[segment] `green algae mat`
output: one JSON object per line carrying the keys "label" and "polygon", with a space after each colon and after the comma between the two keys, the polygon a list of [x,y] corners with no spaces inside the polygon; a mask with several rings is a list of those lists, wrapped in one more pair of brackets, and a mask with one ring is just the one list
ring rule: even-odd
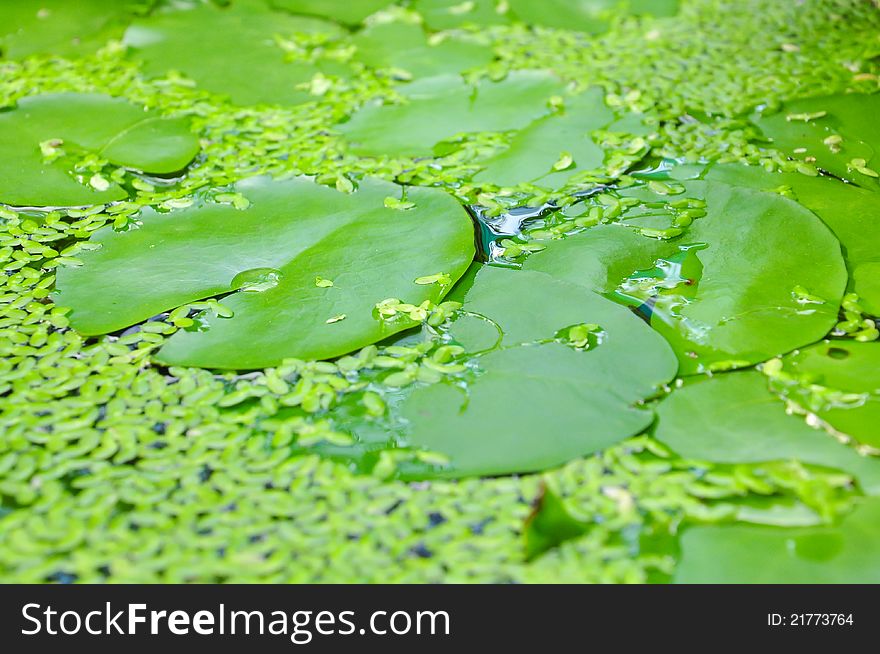
{"label": "green algae mat", "polygon": [[12,582],[880,582],[880,9],[870,0],[597,0],[573,2],[528,0],[229,0],[24,0],[0,3],[0,580]]}

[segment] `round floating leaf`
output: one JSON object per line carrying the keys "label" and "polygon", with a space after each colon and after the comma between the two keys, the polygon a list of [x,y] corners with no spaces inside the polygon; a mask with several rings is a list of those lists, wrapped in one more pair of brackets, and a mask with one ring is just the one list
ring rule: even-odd
{"label": "round floating leaf", "polygon": [[784,402],[769,390],[767,377],[756,371],[745,371],[702,378],[674,391],[658,405],[656,437],[671,447],[676,453],[685,458],[721,463],[749,463],[780,460],[795,460],[809,464],[842,470],[856,478],[865,492],[880,495],[880,459],[861,455],[854,449],[841,443],[831,434],[808,425],[803,416],[787,414]]}
{"label": "round floating leaf", "polygon": [[0,52],[5,57],[17,59],[36,54],[50,54],[67,56],[93,52],[113,38],[118,38],[122,33],[134,8],[148,4],[142,0],[6,0],[0,3]]}
{"label": "round floating leaf", "polygon": [[[541,274],[488,267],[480,271],[464,298],[464,310],[491,319],[504,334],[503,346],[475,359],[482,372],[465,387],[441,383],[415,389],[402,405],[402,414],[409,422],[408,442],[449,456],[450,465],[438,474],[448,476],[505,474],[546,469],[605,448],[645,429],[653,419],[651,411],[635,406],[676,374],[676,359],[664,341],[628,310],[584,289]],[[596,338],[583,350],[564,344],[575,325],[589,325]]]}
{"label": "round floating leaf", "polygon": [[880,114],[880,94],[842,94],[797,100],[787,103],[776,113],[757,117],[755,121],[767,137],[771,138],[775,147],[800,160],[811,158],[816,167],[826,170],[836,176],[875,190],[879,190],[880,160],[875,156],[880,149],[880,128],[875,117]]}
{"label": "round floating leaf", "polygon": [[406,71],[414,77],[423,77],[448,73],[456,73],[487,64],[493,59],[494,55],[490,47],[448,36],[436,44],[430,44],[421,26],[399,22],[378,24],[367,28],[357,34],[353,39],[357,49],[354,58],[374,68],[393,68]]}
{"label": "round floating leaf", "polygon": [[355,26],[361,23],[364,19],[389,5],[393,4],[393,0],[345,0],[341,2],[328,2],[328,0],[269,0],[272,6],[294,13],[329,19],[351,26]]}
{"label": "round floating leaf", "polygon": [[431,156],[435,144],[458,134],[485,131],[502,131],[522,128],[535,119],[549,112],[548,99],[563,90],[558,79],[548,73],[537,71],[519,71],[511,73],[501,82],[482,81],[474,87],[467,84],[457,75],[443,75],[422,79],[399,87],[399,91],[407,101],[402,104],[368,104],[357,111],[347,123],[336,127],[350,141],[352,151],[362,155]]}
{"label": "round floating leaf", "polygon": [[[84,266],[59,270],[57,303],[72,307],[71,326],[85,334],[109,333],[187,303],[236,291],[221,301],[232,316],[206,318],[200,330],[176,332],[159,353],[157,359],[168,364],[237,369],[271,366],[286,358],[321,359],[341,355],[416,324],[408,318],[384,320],[374,312],[375,304],[392,296],[417,304],[426,300],[439,301],[447,288],[439,284],[419,285],[415,279],[442,271],[453,281],[465,271],[474,254],[472,225],[466,213],[450,196],[438,190],[411,188],[407,199],[416,206],[406,211],[384,207],[385,197],[401,194],[399,186],[375,180],[364,181],[356,193],[344,194],[302,178],[282,181],[251,177],[234,188],[251,202],[243,211],[230,205],[207,203],[163,215],[146,209],[141,213],[142,226],[122,233],[101,229],[91,239],[103,247],[82,255]],[[332,286],[316,283],[317,278],[333,281]]]}
{"label": "round floating leaf", "polygon": [[525,181],[548,188],[560,188],[572,175],[601,167],[604,159],[604,151],[590,139],[590,132],[605,127],[615,119],[614,113],[604,104],[604,92],[598,88],[591,88],[584,94],[566,99],[563,114],[543,117],[520,131],[512,138],[509,148],[487,161],[483,169],[473,178],[479,182],[488,182],[501,186],[514,186]]}
{"label": "round floating leaf", "polygon": [[880,534],[880,498],[872,498],[863,502],[837,526],[794,528],[755,526],[703,526],[688,529],[681,538],[681,559],[674,576],[675,583],[812,583],[880,583],[880,550],[876,547]]}
{"label": "round floating leaf", "polygon": [[21,100],[15,109],[0,114],[0,167],[4,171],[0,181],[0,202],[23,206],[78,206],[118,200],[127,196],[124,190],[107,180],[104,188],[86,185],[89,180],[78,180],[73,167],[81,155],[93,153],[113,164],[160,175],[177,172],[186,167],[199,150],[198,138],[191,133],[187,118],[165,118],[120,99],[98,94],[59,93],[35,96]]}
{"label": "round floating leaf", "polygon": [[493,25],[506,24],[510,22],[510,14],[508,4],[502,0],[414,0],[414,6],[422,15],[427,26],[433,30],[446,30],[467,25],[488,26]]}
{"label": "round floating leaf", "polygon": [[287,62],[283,51],[274,39],[300,33],[337,35],[341,31],[337,25],[316,19],[294,16],[271,10],[262,2],[239,2],[225,7],[207,4],[188,9],[159,12],[136,22],[126,31],[124,43],[132,49],[134,58],[143,62],[144,73],[148,76],[163,76],[172,70],[179,71],[196,82],[200,88],[229,98],[236,104],[300,104],[313,98],[307,91],[297,86],[309,82],[317,73],[344,74],[349,70],[342,64],[331,62],[313,64],[305,61]]}
{"label": "round floating leaf", "polygon": [[811,177],[796,173],[769,174],[757,167],[721,165],[711,167],[705,175],[705,179],[716,179],[729,184],[750,186],[767,190],[790,189],[792,197],[819,216],[832,230],[841,242],[850,273],[852,290],[859,295],[862,306],[875,316],[880,314],[880,250],[877,246],[880,241],[880,194],[827,177]]}
{"label": "round floating leaf", "polygon": [[787,385],[783,388],[787,396],[828,423],[836,430],[855,439],[859,443],[880,449],[880,342],[831,341],[817,344],[785,357],[783,371],[788,375],[793,375],[801,384]]}
{"label": "round floating leaf", "polygon": [[[558,242],[550,242],[546,250],[528,258],[524,267],[589,287],[638,308],[670,342],[679,356],[682,374],[753,364],[821,339],[836,323],[839,303],[846,286],[846,271],[837,239],[814,214],[790,200],[775,194],[723,184],[687,181],[686,196],[706,199],[708,215],[698,218],[676,238],[656,241],[633,233],[632,228],[623,224],[600,226]],[[666,201],[645,187],[627,193],[648,202]]]}

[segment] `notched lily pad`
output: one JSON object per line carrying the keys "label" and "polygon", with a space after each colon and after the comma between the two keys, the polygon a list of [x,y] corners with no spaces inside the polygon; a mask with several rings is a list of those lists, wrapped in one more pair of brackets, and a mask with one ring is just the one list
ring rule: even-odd
{"label": "notched lily pad", "polygon": [[[71,325],[85,335],[110,333],[186,303],[229,293],[222,301],[228,317],[203,318],[200,330],[176,332],[156,356],[167,364],[236,369],[260,368],[276,364],[285,358],[322,359],[344,354],[417,324],[403,315],[387,321],[375,312],[375,304],[393,296],[417,304],[426,300],[439,301],[449,288],[440,284],[420,285],[413,280],[441,270],[453,282],[464,272],[474,255],[472,224],[460,204],[440,190],[411,188],[407,197],[415,206],[406,212],[384,207],[385,197],[401,194],[398,185],[366,179],[355,193],[344,194],[301,177],[280,182],[259,176],[237,183],[234,190],[247,198],[251,204],[242,211],[229,204],[205,203],[162,215],[148,209],[139,214],[142,226],[119,234],[106,227],[91,237],[102,248],[82,254],[83,267],[59,270],[56,303],[72,308]],[[333,281],[331,286],[315,282],[320,278]]]}
{"label": "notched lily pad", "polygon": [[[675,357],[665,342],[625,308],[583,288],[536,273],[484,267],[464,296],[464,311],[484,316],[499,326],[504,335],[501,346],[474,359],[480,373],[466,384],[442,383],[416,388],[403,403],[401,413],[409,422],[408,443],[446,454],[451,464],[439,476],[495,475],[546,469],[602,449],[645,429],[653,419],[652,411],[636,406],[676,374]],[[571,326],[591,325],[598,336],[592,343],[569,339]]]}
{"label": "notched lily pad", "polygon": [[675,583],[812,583],[880,583],[880,552],[876,546],[880,533],[880,498],[872,498],[863,502],[836,526],[789,528],[757,526],[704,526],[688,529],[681,538],[682,555],[674,576]]}
{"label": "notched lily pad", "polygon": [[[839,304],[846,285],[846,270],[837,239],[815,215],[793,201],[775,194],[717,183],[685,182],[685,193],[674,198],[694,198],[706,202],[705,216],[694,218],[686,228],[679,228],[672,238],[654,239],[636,234],[623,217],[619,224],[601,225],[561,241],[549,242],[546,250],[527,258],[524,268],[546,272],[554,276],[602,292],[640,311],[669,341],[678,354],[683,374],[751,365],[816,341],[828,333],[836,322]],[[647,186],[625,192],[646,202],[666,202]]]}
{"label": "notched lily pad", "polygon": [[199,151],[198,139],[190,130],[189,118],[167,118],[129,103],[123,99],[97,94],[60,93],[39,95],[21,100],[15,108],[0,114],[0,169],[4,170],[0,182],[0,203],[23,206],[80,206],[122,199],[127,195],[122,188],[108,180],[91,184],[73,169],[77,160],[87,154],[94,154],[112,164],[160,175],[175,173],[186,167]]}
{"label": "notched lily pad", "polygon": [[309,82],[317,73],[345,76],[348,72],[346,65],[333,61],[286,61],[284,51],[276,41],[276,37],[289,37],[298,33],[336,35],[342,33],[339,26],[319,19],[294,16],[269,9],[265,3],[254,0],[238,1],[223,8],[209,3],[194,8],[159,11],[148,17],[134,22],[125,34],[124,43],[131,49],[133,58],[142,62],[144,73],[149,77],[160,77],[174,70],[192,79],[202,89],[229,97],[233,103],[244,105],[261,103],[295,105],[312,99],[308,91],[298,86]]}
{"label": "notched lily pad", "polygon": [[347,122],[336,127],[349,141],[351,150],[358,155],[430,156],[436,143],[460,134],[487,131],[503,131],[522,128],[537,118],[549,113],[549,98],[562,92],[562,83],[554,76],[544,71],[516,71],[498,83],[484,80],[471,87],[458,75],[441,75],[423,79],[398,87],[406,102],[399,104],[369,104],[359,109]]}
{"label": "notched lily pad", "polygon": [[798,160],[810,163],[836,176],[873,190],[880,190],[880,159],[876,156],[880,148],[880,128],[875,117],[880,114],[880,94],[867,95],[854,93],[834,95],[791,101],[785,104],[775,113],[757,117],[755,121],[765,135],[772,139],[774,146]]}

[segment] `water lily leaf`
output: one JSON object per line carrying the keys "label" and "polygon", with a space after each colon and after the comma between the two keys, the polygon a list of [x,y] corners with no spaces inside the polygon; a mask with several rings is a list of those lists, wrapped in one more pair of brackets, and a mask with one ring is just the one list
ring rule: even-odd
{"label": "water lily leaf", "polygon": [[[112,332],[165,311],[194,301],[236,291],[221,302],[233,316],[206,318],[201,330],[177,332],[158,354],[158,360],[169,364],[236,369],[258,368],[273,365],[286,358],[323,359],[343,354],[417,324],[407,316],[385,321],[374,312],[375,304],[392,296],[417,304],[441,299],[447,288],[439,284],[419,285],[413,280],[442,270],[454,282],[466,269],[474,254],[472,225],[465,211],[449,195],[434,189],[410,189],[408,199],[416,205],[408,211],[385,208],[384,198],[401,193],[397,185],[366,179],[356,193],[344,194],[302,178],[280,181],[259,177],[239,182],[234,188],[251,202],[243,211],[227,204],[205,203],[164,215],[144,209],[141,227],[117,234],[107,227],[91,237],[102,248],[82,255],[83,266],[58,271],[56,302],[72,308],[71,325],[85,335]],[[315,284],[318,277],[334,281],[331,287]]]}
{"label": "water lily leaf", "polygon": [[450,36],[435,44],[429,44],[427,37],[420,26],[401,22],[375,24],[359,32],[353,39],[357,50],[354,58],[374,68],[394,68],[406,71],[414,77],[423,77],[448,73],[456,73],[488,64],[495,55],[490,47]]}
{"label": "water lily leaf", "polygon": [[880,113],[880,94],[839,94],[787,102],[777,113],[758,117],[754,120],[766,136],[772,139],[774,146],[799,160],[813,161],[816,166],[836,176],[874,190],[879,189],[880,161],[876,154],[880,149],[880,126],[874,118]]}
{"label": "water lily leaf", "polygon": [[325,0],[270,0],[272,5],[277,8],[286,10],[292,13],[318,17],[333,20],[351,26],[355,26],[361,23],[364,19],[389,5],[393,4],[393,0],[346,0],[342,2],[329,2]]}
{"label": "water lily leaf", "polygon": [[299,104],[312,99],[307,90],[296,87],[308,82],[318,73],[345,75],[348,68],[336,62],[312,63],[304,61],[286,62],[284,52],[272,37],[300,33],[336,35],[340,33],[340,27],[329,22],[272,11],[263,2],[239,2],[223,7],[207,4],[188,9],[159,12],[133,23],[125,34],[124,43],[131,48],[133,57],[142,62],[145,75],[152,77],[163,76],[173,70],[182,73],[196,82],[199,88],[228,97],[236,104]]}
{"label": "water lily leaf", "polygon": [[832,230],[841,242],[851,277],[850,288],[860,296],[860,304],[873,315],[880,315],[880,250],[875,246],[880,240],[880,194],[827,177],[812,177],[797,173],[769,174],[756,167],[722,165],[710,167],[704,178],[771,190],[788,187],[794,199],[818,215]]}
{"label": "water lily leaf", "polygon": [[852,438],[857,442],[880,449],[880,350],[880,342],[831,341],[817,344],[791,354],[783,359],[783,374],[794,376],[798,383],[784,383],[782,389],[785,395],[832,426],[836,430]]}
{"label": "water lily leaf", "polygon": [[485,131],[502,131],[522,128],[538,117],[549,113],[548,99],[563,90],[559,79],[543,71],[519,71],[511,73],[501,82],[481,81],[474,87],[467,84],[457,75],[443,75],[421,79],[398,88],[406,100],[405,104],[368,104],[356,112],[348,122],[336,127],[350,141],[352,152],[363,155],[430,156],[435,144],[458,134]]}
{"label": "water lily leaf", "polygon": [[880,583],[880,554],[876,545],[880,532],[880,498],[871,498],[863,502],[837,526],[793,528],[757,526],[702,526],[686,530],[681,539],[682,555],[674,576],[675,583]]}
{"label": "water lily leaf", "polygon": [[[482,372],[465,387],[445,382],[417,388],[402,402],[401,413],[409,422],[408,443],[448,455],[451,464],[439,476],[489,475],[542,470],[596,451],[644,430],[653,420],[651,411],[635,406],[676,374],[675,357],[664,341],[628,310],[583,288],[536,273],[484,267],[464,297],[464,310],[491,319],[504,332],[503,346],[475,359]],[[570,327],[590,324],[596,338],[578,349],[569,340]]]}
{"label": "water lily leaf", "polygon": [[511,14],[507,3],[500,0],[415,0],[414,6],[422,15],[427,26],[433,30],[446,30],[466,25],[489,26],[509,23]]}
{"label": "water lily leaf", "polygon": [[50,54],[67,56],[93,52],[113,38],[118,38],[122,33],[133,10],[138,7],[146,7],[153,3],[143,0],[67,0],[11,0],[0,4],[0,52],[5,57],[17,59],[36,54]]}
{"label": "water lily leaf", "polygon": [[[604,159],[604,151],[590,139],[590,131],[605,127],[615,119],[613,112],[605,105],[603,90],[595,87],[582,94],[566,99],[563,114],[542,117],[517,133],[512,139],[508,149],[488,160],[483,169],[473,178],[479,182],[489,182],[501,186],[514,186],[522,182],[528,182],[548,188],[557,188],[565,184],[572,175],[601,167]],[[567,154],[569,161],[564,159]]]}
{"label": "water lily leaf", "polygon": [[118,200],[127,196],[124,190],[108,180],[89,185],[90,178],[80,181],[74,167],[79,157],[92,153],[116,165],[160,175],[178,172],[187,166],[199,150],[198,138],[191,132],[188,118],[166,118],[120,99],[100,94],[59,93],[39,95],[21,100],[15,109],[0,113],[0,167],[4,171],[0,181],[0,202],[21,206],[80,206]]}
{"label": "water lily leaf", "polygon": [[841,470],[853,476],[867,494],[880,494],[880,459],[859,454],[855,449],[839,442],[833,435],[807,424],[804,417],[787,413],[785,403],[768,388],[768,378],[756,371],[743,371],[702,378],[672,392],[657,407],[656,437],[684,458],[721,463],[749,463],[780,460],[796,460],[808,464]]}
{"label": "water lily leaf", "polygon": [[580,537],[588,531],[590,526],[590,522],[574,517],[561,497],[552,489],[542,483],[531,513],[525,523],[523,531],[526,560],[532,560],[549,550],[568,540]]}
{"label": "water lily leaf", "polygon": [[[750,365],[821,339],[834,326],[847,274],[837,239],[816,216],[793,201],[776,194],[711,182],[686,182],[686,196],[705,200],[707,216],[698,218],[675,239],[654,240],[634,234],[631,227],[621,224],[598,226],[564,240],[549,243],[547,249],[528,258],[523,266],[604,292],[650,316],[651,324],[667,338],[679,356],[682,374]],[[627,193],[652,202],[664,200],[646,187]]]}
{"label": "water lily leaf", "polygon": [[649,14],[659,16],[667,16],[676,14],[678,0],[635,0],[631,2],[621,2],[621,0],[544,0],[537,2],[533,0],[509,0],[510,8],[519,19],[528,24],[598,34],[608,30],[609,20],[614,14]]}

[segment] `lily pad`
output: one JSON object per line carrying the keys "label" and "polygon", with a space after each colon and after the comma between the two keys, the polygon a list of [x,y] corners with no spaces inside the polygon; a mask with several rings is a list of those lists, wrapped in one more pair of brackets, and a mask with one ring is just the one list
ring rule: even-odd
{"label": "lily pad", "polygon": [[879,190],[880,160],[876,155],[880,148],[880,128],[875,117],[880,114],[880,94],[839,94],[787,102],[777,113],[759,116],[754,120],[775,147],[800,160],[812,159],[816,166],[836,176],[873,190]]}
{"label": "lily pad", "polygon": [[781,460],[796,460],[808,464],[842,470],[854,477],[867,494],[880,494],[880,458],[860,455],[855,449],[839,442],[833,435],[807,424],[803,416],[788,414],[783,400],[769,390],[767,377],[756,371],[743,371],[699,379],[673,392],[657,406],[656,437],[684,458],[720,463],[750,463]]}
{"label": "lily pad", "polygon": [[274,39],[299,33],[335,35],[341,33],[338,25],[313,18],[292,16],[282,12],[272,11],[262,2],[240,0],[229,6],[223,7],[207,4],[188,9],[161,11],[134,23],[125,33],[124,43],[131,48],[134,58],[142,62],[144,74],[150,77],[163,76],[173,70],[182,73],[196,82],[199,88],[230,98],[233,103],[244,105],[261,103],[296,105],[312,99],[307,90],[296,87],[309,81],[318,73],[345,75],[348,70],[343,64],[331,62],[286,61],[284,52]]}
{"label": "lily pad", "polygon": [[598,34],[607,31],[611,17],[620,14],[648,14],[662,16],[674,15],[677,10],[678,0],[634,0],[630,3],[619,0],[542,0],[537,2],[533,0],[509,0],[510,8],[519,19],[531,25],[537,25],[559,29],[580,31],[592,34]]}
{"label": "lily pad", "polygon": [[498,83],[484,80],[473,86],[467,85],[459,75],[442,75],[423,79],[398,87],[406,102],[399,104],[368,104],[354,113],[350,120],[336,128],[349,140],[352,152],[360,155],[431,156],[435,144],[459,134],[487,131],[503,131],[522,128],[550,111],[548,103],[550,97],[562,91],[562,84],[556,77],[544,71],[516,71]]}
{"label": "lily pad", "polygon": [[[543,470],[602,449],[644,430],[654,419],[651,411],[636,405],[675,375],[676,359],[664,341],[628,310],[590,291],[537,273],[486,267],[479,272],[472,287],[464,295],[464,311],[484,316],[498,325],[504,335],[501,346],[474,360],[481,371],[465,388],[458,384],[442,383],[416,388],[402,404],[401,413],[409,422],[408,443],[448,455],[451,464],[439,476],[493,475]],[[567,339],[571,327],[587,324],[595,337],[576,349]]]}
{"label": "lily pad", "polygon": [[186,167],[199,151],[198,138],[190,131],[189,118],[168,118],[145,110],[122,99],[99,94],[60,93],[39,95],[21,100],[14,109],[0,113],[0,169],[4,170],[0,182],[0,203],[23,206],[81,206],[123,199],[127,194],[122,188],[106,179],[80,179],[73,167],[81,156],[92,153],[113,164],[159,175],[175,173]]}
{"label": "lily pad", "polygon": [[783,385],[783,390],[788,397],[829,424],[836,430],[860,443],[880,450],[880,342],[828,341],[795,352],[783,359],[783,371],[786,377],[791,374],[799,383]]}
{"label": "lily pad", "polygon": [[52,0],[9,0],[0,3],[0,51],[4,57],[17,59],[36,54],[50,54],[68,56],[93,52],[113,38],[118,38],[124,30],[135,8],[150,6],[146,0]]}
{"label": "lily pad", "polygon": [[850,273],[852,290],[859,295],[862,306],[873,315],[880,315],[880,250],[875,246],[880,240],[880,194],[826,177],[812,177],[797,173],[770,174],[757,167],[724,165],[711,167],[705,175],[705,179],[715,179],[731,184],[737,184],[772,190],[788,187],[792,192],[792,197],[819,216],[832,230],[841,242]]}
{"label": "lily pad", "polygon": [[451,36],[442,39],[437,43],[430,42],[420,26],[401,22],[372,25],[358,33],[353,39],[357,50],[354,58],[374,68],[392,68],[404,70],[414,77],[424,77],[448,73],[456,73],[487,64],[494,58],[492,48]]}
{"label": "lily pad", "polygon": [[276,364],[285,358],[322,359],[344,354],[417,324],[408,318],[385,320],[375,314],[374,304],[393,296],[409,302],[439,301],[447,288],[439,284],[421,285],[414,282],[427,274],[446,273],[452,282],[465,271],[474,254],[472,225],[465,211],[449,195],[434,189],[410,189],[408,199],[415,207],[406,211],[385,207],[384,198],[401,194],[398,185],[366,179],[355,193],[344,194],[302,178],[278,181],[258,176],[238,183],[234,188],[251,202],[243,211],[227,204],[205,203],[171,213],[141,212],[142,226],[119,234],[106,227],[91,237],[102,248],[82,255],[83,266],[58,271],[56,302],[72,308],[71,325],[85,335],[109,333],[190,302],[232,292],[222,301],[233,316],[205,318],[199,330],[177,332],[156,356],[167,364],[235,369],[259,368]]}
{"label": "lily pad", "polygon": [[414,0],[414,6],[422,15],[427,26],[433,30],[445,30],[467,25],[486,26],[510,23],[509,3],[499,0]]}
{"label": "lily pad", "polygon": [[591,131],[605,127],[615,119],[614,113],[605,105],[603,90],[595,87],[582,94],[566,99],[563,114],[542,117],[514,135],[508,149],[488,160],[483,169],[473,178],[479,182],[489,182],[501,186],[513,186],[525,182],[549,188],[557,188],[563,185],[575,174],[602,167],[604,152],[590,137]]}
{"label": "lily pad", "polygon": [[562,498],[552,489],[542,484],[531,513],[525,523],[523,530],[526,560],[531,560],[566,541],[577,538],[585,534],[590,529],[590,522],[576,517],[571,512]]}
{"label": "lily pad", "polygon": [[[679,236],[662,241],[635,234],[632,227],[622,224],[601,225],[558,242],[549,242],[547,249],[528,258],[523,266],[605,293],[641,311],[670,342],[679,357],[682,374],[751,365],[821,339],[836,323],[839,304],[846,285],[846,270],[837,239],[815,215],[793,201],[775,194],[712,182],[686,182],[685,196],[706,201],[706,216],[696,218]],[[627,193],[648,202],[664,202],[664,196],[656,196],[646,187]]]}
{"label": "lily pad", "polygon": [[345,0],[341,2],[328,2],[328,0],[270,0],[272,6],[292,13],[318,17],[336,21],[351,26],[356,26],[369,16],[386,7],[393,4],[393,0]]}
{"label": "lily pad", "polygon": [[880,583],[880,554],[876,545],[880,535],[880,498],[872,498],[863,502],[837,526],[794,528],[754,526],[702,526],[686,530],[681,539],[681,559],[674,576],[675,583]]}

